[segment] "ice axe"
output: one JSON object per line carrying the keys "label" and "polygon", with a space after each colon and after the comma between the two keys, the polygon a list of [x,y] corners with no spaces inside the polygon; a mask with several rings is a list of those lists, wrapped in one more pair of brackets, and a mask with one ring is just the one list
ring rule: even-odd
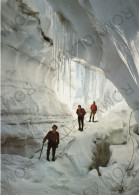
{"label": "ice axe", "polygon": [[40,161],[41,155],[43,150],[44,142],[43,142],[40,154],[39,159]]}

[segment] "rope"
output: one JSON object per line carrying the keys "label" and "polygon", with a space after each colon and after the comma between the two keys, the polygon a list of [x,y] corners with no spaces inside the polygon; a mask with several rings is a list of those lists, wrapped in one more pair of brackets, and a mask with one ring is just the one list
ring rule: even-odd
{"label": "rope", "polygon": [[[71,128],[73,128],[63,137],[59,139],[61,140],[63,139],[70,134],[74,129],[77,123],[77,121],[76,121]],[[42,149],[40,149],[35,152],[36,153],[42,151],[40,150]],[[37,139],[42,139],[42,137],[40,138],[34,138]],[[46,143],[43,145],[46,146],[48,144]],[[32,139],[34,139],[33,137]]]}
{"label": "rope", "polygon": [[125,171],[125,173],[124,173],[122,178],[121,187],[123,186],[123,182],[125,175],[127,172],[132,162],[134,155],[134,144],[133,137],[130,130],[130,126],[131,118],[133,111],[133,109],[130,114],[129,125],[129,135],[133,145],[132,144],[133,148],[133,152],[131,158],[131,159],[127,168]]}

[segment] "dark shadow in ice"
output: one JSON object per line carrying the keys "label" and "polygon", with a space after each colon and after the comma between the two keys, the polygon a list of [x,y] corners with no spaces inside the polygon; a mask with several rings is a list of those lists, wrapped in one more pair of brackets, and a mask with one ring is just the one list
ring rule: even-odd
{"label": "dark shadow in ice", "polygon": [[109,148],[110,144],[103,140],[100,142],[96,142],[101,138],[97,138],[97,140],[93,142],[97,145],[96,146],[94,153],[93,151],[94,156],[93,158],[93,162],[91,166],[89,168],[90,172],[92,169],[96,169],[98,172],[99,176],[101,176],[100,172],[99,171],[99,166],[104,167],[106,167],[109,161],[111,153],[110,152]]}

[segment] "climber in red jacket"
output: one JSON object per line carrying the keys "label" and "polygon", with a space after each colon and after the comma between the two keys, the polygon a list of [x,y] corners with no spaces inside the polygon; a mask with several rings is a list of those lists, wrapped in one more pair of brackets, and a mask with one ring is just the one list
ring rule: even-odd
{"label": "climber in red jacket", "polygon": [[91,118],[93,114],[93,117],[92,122],[96,122],[94,121],[94,117],[97,111],[97,106],[95,102],[96,101],[94,101],[90,108],[91,112],[90,113],[90,118],[89,122],[91,122]]}
{"label": "climber in red jacket", "polygon": [[[84,116],[86,113],[85,109],[80,107],[82,106],[80,105],[78,105],[78,108],[76,112],[78,116],[78,120],[79,128],[78,130],[83,131],[84,121]],[[81,126],[82,126],[82,127],[81,128]]]}

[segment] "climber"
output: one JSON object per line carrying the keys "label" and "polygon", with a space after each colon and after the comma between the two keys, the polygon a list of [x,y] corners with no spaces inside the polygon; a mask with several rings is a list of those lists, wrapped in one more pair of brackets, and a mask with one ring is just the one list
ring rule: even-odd
{"label": "climber", "polygon": [[55,156],[56,148],[58,148],[59,140],[59,133],[56,131],[58,127],[55,125],[52,126],[52,131],[49,131],[45,137],[44,136],[43,143],[45,143],[46,139],[48,139],[48,143],[47,154],[47,160],[50,161],[49,158],[50,150],[52,147],[52,161],[55,161]]}
{"label": "climber", "polygon": [[[80,105],[78,105],[78,108],[76,112],[78,116],[78,120],[79,128],[78,130],[83,131],[84,121],[84,116],[86,113],[85,109],[80,107],[82,106]],[[81,126],[82,124],[82,128]]]}
{"label": "climber", "polygon": [[90,118],[89,122],[91,122],[91,118],[93,114],[93,117],[92,122],[96,122],[94,121],[94,117],[97,111],[97,106],[95,102],[96,101],[94,101],[90,108],[91,112],[90,113]]}

